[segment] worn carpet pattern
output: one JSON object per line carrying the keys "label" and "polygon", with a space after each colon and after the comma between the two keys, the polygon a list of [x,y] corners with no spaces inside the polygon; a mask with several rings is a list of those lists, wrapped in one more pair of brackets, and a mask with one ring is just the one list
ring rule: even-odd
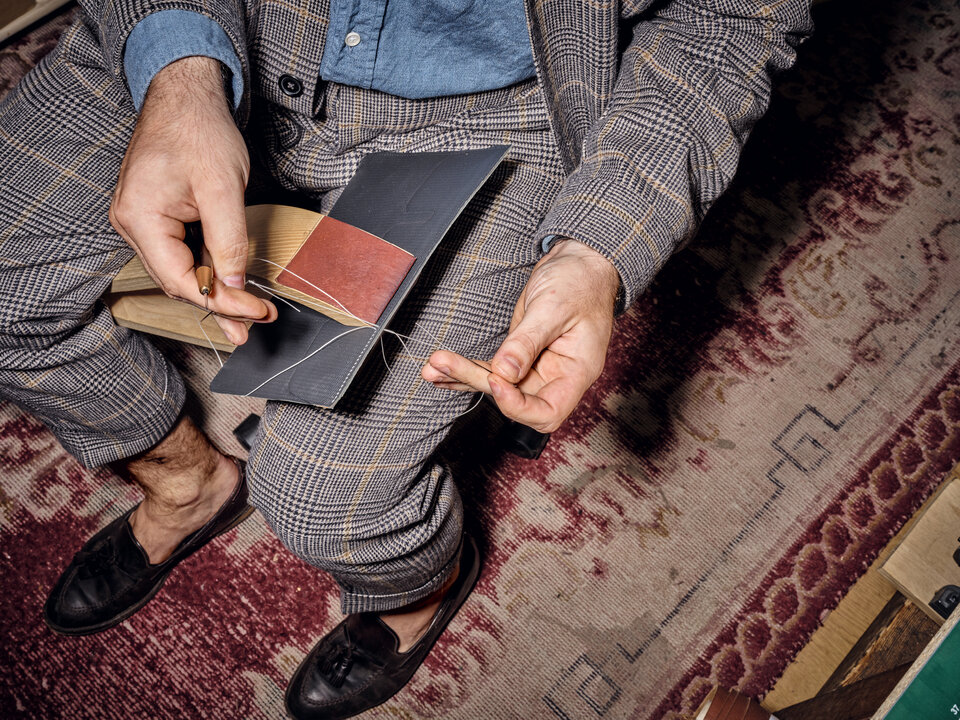
{"label": "worn carpet pattern", "polygon": [[[714,681],[762,696],[812,632],[960,454],[960,105],[960,12],[950,0],[914,2],[834,0],[816,9],[818,33],[802,50],[797,69],[781,80],[770,113],[754,134],[733,189],[716,205],[697,241],[668,264],[649,293],[619,323],[604,375],[537,462],[495,453],[496,416],[487,407],[471,415],[445,452],[457,468],[470,522],[487,558],[478,588],[410,686],[370,718],[677,718],[691,711]],[[92,638],[64,639],[47,632],[40,619],[41,603],[62,566],[87,536],[135,501],[137,493],[108,471],[82,470],[37,422],[10,405],[0,405],[0,716],[51,718],[281,718],[282,691],[297,662],[338,617],[335,588],[329,578],[294,559],[256,517],[187,562],[150,605],[118,628]],[[216,365],[211,352],[163,344],[189,377],[209,432],[231,451],[230,429],[258,404],[205,391]],[[62,15],[0,52],[0,89],[9,88],[50,46],[66,23]]]}

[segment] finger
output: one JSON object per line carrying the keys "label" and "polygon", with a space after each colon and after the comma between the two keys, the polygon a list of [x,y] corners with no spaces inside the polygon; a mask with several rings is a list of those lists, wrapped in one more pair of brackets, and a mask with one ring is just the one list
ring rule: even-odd
{"label": "finger", "polygon": [[207,186],[197,192],[197,205],[203,231],[204,242],[212,258],[214,274],[230,287],[242,289],[244,287],[247,258],[247,238],[242,184],[239,178],[234,181],[227,180],[217,185]]}
{"label": "finger", "polygon": [[[249,336],[249,320],[245,318],[232,317],[213,313],[214,320],[230,341],[237,346],[244,344]],[[262,318],[252,321],[258,324],[276,321],[278,314],[278,310],[272,302],[263,298],[259,298],[267,308],[267,314]]]}
{"label": "finger", "polygon": [[552,381],[543,386],[537,394],[526,393],[494,374],[490,374],[488,382],[491,392],[500,410],[506,417],[545,433],[554,432],[572,412],[587,388],[575,378],[566,377]]}
{"label": "finger", "polygon": [[239,346],[245,343],[248,338],[248,330],[247,325],[243,322],[215,315],[212,315],[215,321],[229,341],[234,345]]}
{"label": "finger", "polygon": [[252,317],[230,311],[237,294],[241,292],[227,286],[218,279],[214,278],[210,294],[202,302],[206,309],[218,317],[242,322],[267,323],[272,322],[278,318],[278,312],[276,306],[273,302],[249,291],[242,291],[244,295],[248,295],[257,299],[260,303],[259,311],[265,313],[258,317]]}
{"label": "finger", "polygon": [[541,352],[562,334],[567,320],[563,312],[559,311],[554,302],[531,303],[514,329],[510,331],[491,361],[492,370],[511,383],[519,383],[528,373]]}
{"label": "finger", "polygon": [[452,391],[469,392],[473,393],[477,392],[476,389],[471,386],[456,382],[442,382],[438,383],[433,383],[435,387]]}
{"label": "finger", "polygon": [[145,268],[160,288],[169,296],[202,305],[204,300],[198,289],[195,273],[193,253],[183,241],[184,225],[180,222],[167,216],[154,214],[141,214],[132,222],[126,224],[122,233],[141,258]]}
{"label": "finger", "polygon": [[[207,298],[200,293],[196,278],[193,253],[182,240],[183,224],[166,216],[142,216],[128,232],[125,228],[121,233],[130,237],[128,241],[136,249],[150,275],[165,293],[199,307],[217,312],[225,306],[229,312],[235,308],[224,300],[226,286],[215,278],[213,286],[222,288],[215,303],[216,290]],[[237,315],[232,317],[216,317],[216,321],[230,341],[236,345],[243,344],[249,335],[244,317]],[[256,309],[263,314],[256,321],[265,322],[276,320],[277,308],[267,301],[259,301],[260,307]]]}
{"label": "finger", "polygon": [[421,377],[428,382],[435,383],[454,382],[454,379],[442,371],[431,365],[429,361],[421,368]]}
{"label": "finger", "polygon": [[246,230],[242,180],[238,178],[236,182],[205,189],[197,198],[205,245],[211,257],[215,281],[209,299],[209,306],[219,314],[256,320],[264,319],[270,312],[265,303],[254,295],[244,291],[248,246]]}
{"label": "finger", "polygon": [[489,364],[483,361],[468,359],[451,351],[441,350],[433,353],[428,360],[428,364],[421,373],[424,378],[432,382],[437,378],[444,382],[452,381],[469,387],[474,390],[489,394],[490,390],[486,379],[490,375]]}

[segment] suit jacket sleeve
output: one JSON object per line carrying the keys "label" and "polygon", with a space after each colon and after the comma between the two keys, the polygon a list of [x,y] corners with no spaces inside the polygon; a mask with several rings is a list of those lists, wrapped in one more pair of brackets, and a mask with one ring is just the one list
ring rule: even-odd
{"label": "suit jacket sleeve", "polygon": [[[165,10],[186,10],[202,14],[216,22],[223,30],[233,47],[242,69],[242,84],[244,88],[250,88],[249,76],[250,72],[246,42],[245,17],[241,0],[79,0],[79,3],[98,35],[106,69],[126,85],[124,70],[124,51],[128,39],[135,26],[147,16]],[[245,89],[238,106],[238,114],[245,117],[249,102],[249,91]]]}
{"label": "suit jacket sleeve", "polygon": [[621,276],[620,312],[641,295],[671,254],[694,235],[707,209],[729,185],[750,130],[769,105],[772,75],[793,65],[796,47],[812,32],[808,0],[670,0],[651,15],[633,19],[632,39],[624,53],[610,103],[584,138],[581,164],[569,175],[534,240],[540,242],[551,236],[567,236],[595,248],[613,262]]}

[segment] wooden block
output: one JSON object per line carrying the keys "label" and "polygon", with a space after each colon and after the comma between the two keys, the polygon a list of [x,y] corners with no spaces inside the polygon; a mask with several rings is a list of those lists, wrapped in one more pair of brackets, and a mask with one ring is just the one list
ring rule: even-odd
{"label": "wooden block", "polygon": [[960,479],[955,479],[941,489],[935,499],[919,517],[915,525],[878,571],[909,598],[939,625],[945,620],[931,608],[929,603],[939,589],[948,584],[960,585],[960,568],[954,560],[952,555],[958,546],[958,535],[960,531]]}
{"label": "wooden block", "polygon": [[209,318],[203,322],[203,328],[209,337],[209,342],[201,331],[197,320],[205,315],[204,311],[186,303],[173,300],[158,290],[139,293],[116,294],[108,295],[104,299],[118,325],[176,340],[187,342],[209,348],[211,343],[220,351],[230,353],[236,348],[226,337],[213,319]]}

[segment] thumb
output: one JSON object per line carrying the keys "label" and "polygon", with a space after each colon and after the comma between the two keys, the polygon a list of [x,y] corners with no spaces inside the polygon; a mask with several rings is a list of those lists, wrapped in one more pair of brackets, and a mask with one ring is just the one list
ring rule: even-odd
{"label": "thumb", "polygon": [[554,306],[548,303],[530,304],[521,320],[509,334],[492,360],[491,365],[494,372],[512,383],[516,383],[526,376],[541,352],[557,339],[563,333],[562,319]]}
{"label": "thumb", "polygon": [[203,230],[204,242],[211,256],[215,276],[228,286],[241,289],[244,287],[248,248],[243,193],[242,187],[226,187],[205,193],[202,199],[198,197],[198,209]]}
{"label": "thumb", "polygon": [[203,229],[204,243],[211,257],[213,267],[215,292],[210,296],[210,308],[218,313],[253,319],[261,319],[270,315],[270,309],[262,300],[244,290],[248,248],[242,185],[233,188],[226,186],[198,197],[198,208]]}

